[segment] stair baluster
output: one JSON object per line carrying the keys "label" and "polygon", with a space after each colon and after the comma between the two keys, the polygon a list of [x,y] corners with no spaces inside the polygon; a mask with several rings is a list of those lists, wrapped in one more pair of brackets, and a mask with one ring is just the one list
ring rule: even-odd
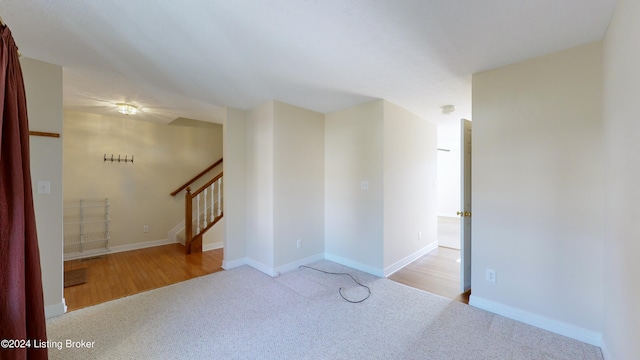
{"label": "stair baluster", "polygon": [[[192,194],[190,187],[187,187],[185,195],[185,246],[187,254],[202,248],[202,235],[223,217],[222,204],[222,189],[223,173],[221,173]],[[193,222],[193,203],[195,200],[195,216],[196,220]],[[202,214],[200,207],[202,202],[203,207]],[[194,222],[195,224],[195,233],[194,230]]]}

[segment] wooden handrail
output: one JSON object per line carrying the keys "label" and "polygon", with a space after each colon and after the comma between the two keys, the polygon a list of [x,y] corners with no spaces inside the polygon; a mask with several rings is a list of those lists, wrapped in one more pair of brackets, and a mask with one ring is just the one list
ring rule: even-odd
{"label": "wooden handrail", "polygon": [[186,188],[205,174],[223,162],[223,158],[221,158],[213,164],[190,180],[188,181],[183,185],[174,191],[169,194],[172,196],[174,196]]}
{"label": "wooden handrail", "polygon": [[192,193],[191,192],[191,197],[192,199],[196,197],[199,193],[203,192],[205,188],[207,188],[216,181],[223,176],[223,172],[222,172],[205,184],[199,189]]}
{"label": "wooden handrail", "polygon": [[47,132],[33,131],[29,131],[29,135],[33,136],[37,136],[50,137],[59,138],[61,134],[57,133]]}

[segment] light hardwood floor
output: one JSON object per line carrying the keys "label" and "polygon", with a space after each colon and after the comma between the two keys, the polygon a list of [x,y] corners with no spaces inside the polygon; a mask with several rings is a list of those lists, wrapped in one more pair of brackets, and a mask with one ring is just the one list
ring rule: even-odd
{"label": "light hardwood floor", "polygon": [[87,268],[87,283],[70,287],[64,289],[64,297],[69,311],[78,309],[183,281],[222,270],[223,249],[212,250],[197,254],[186,255],[183,245],[177,244],[171,244],[162,246],[105,255],[99,257],[77,260],[65,261],[64,266],[65,271],[81,268]]}
{"label": "light hardwood floor", "polygon": [[437,223],[437,230],[438,242],[439,246],[441,246],[460,250],[460,218],[454,217],[449,217],[439,216]]}
{"label": "light hardwood floor", "polygon": [[[163,246],[106,255],[98,257],[78,260],[65,261],[64,270],[87,268],[87,283],[70,287],[64,289],[64,296],[69,311],[78,309],[183,281],[222,270],[223,250],[219,249],[196,254],[185,255],[183,246],[177,243]],[[439,247],[389,277],[389,279],[468,304],[469,293],[461,294],[459,288],[459,250],[443,247]]]}
{"label": "light hardwood floor", "polygon": [[389,279],[416,288],[423,290],[467,304],[468,304],[470,292],[460,293],[460,263],[456,261],[459,259],[460,250],[444,247],[439,247],[423,256],[390,276]]}
{"label": "light hardwood floor", "polygon": [[458,261],[460,254],[459,246],[460,242],[460,218],[438,217],[438,242],[441,246],[420,258],[389,277],[392,280],[423,290],[449,298],[463,303],[468,304],[470,292],[460,293],[460,264]]}

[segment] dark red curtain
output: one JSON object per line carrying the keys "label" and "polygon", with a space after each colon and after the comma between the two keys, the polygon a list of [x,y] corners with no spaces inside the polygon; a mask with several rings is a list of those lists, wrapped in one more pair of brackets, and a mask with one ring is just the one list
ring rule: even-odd
{"label": "dark red curtain", "polygon": [[[26,101],[22,72],[15,43],[9,28],[3,24],[0,28],[1,35],[0,54],[0,108],[2,116],[0,127],[0,341],[0,359],[47,359],[48,354],[46,348],[35,348],[42,342],[46,342],[46,328],[40,262],[30,174],[29,135]],[[9,344],[17,349],[8,349]]]}

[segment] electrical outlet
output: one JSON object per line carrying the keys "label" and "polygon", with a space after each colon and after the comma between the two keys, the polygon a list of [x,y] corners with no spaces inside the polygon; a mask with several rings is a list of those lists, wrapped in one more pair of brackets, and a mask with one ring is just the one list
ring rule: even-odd
{"label": "electrical outlet", "polygon": [[496,275],[496,271],[493,269],[486,269],[486,280],[487,282],[496,283],[497,279]]}
{"label": "electrical outlet", "polygon": [[51,193],[50,186],[50,181],[47,180],[37,181],[37,193],[40,194],[49,194]]}
{"label": "electrical outlet", "polygon": [[149,231],[149,227],[148,225],[144,225],[143,227],[143,231],[144,233],[148,233]]}
{"label": "electrical outlet", "polygon": [[298,239],[296,244],[298,249],[302,247],[302,239]]}

